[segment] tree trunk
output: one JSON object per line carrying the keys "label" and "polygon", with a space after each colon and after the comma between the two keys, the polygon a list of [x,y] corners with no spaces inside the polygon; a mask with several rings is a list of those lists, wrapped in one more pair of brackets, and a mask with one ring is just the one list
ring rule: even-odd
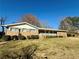
{"label": "tree trunk", "polygon": [[4,27],[2,25],[2,31],[4,34]]}

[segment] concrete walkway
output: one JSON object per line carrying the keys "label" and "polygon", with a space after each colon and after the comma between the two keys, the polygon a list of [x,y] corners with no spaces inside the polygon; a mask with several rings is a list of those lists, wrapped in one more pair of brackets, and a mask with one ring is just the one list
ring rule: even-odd
{"label": "concrete walkway", "polygon": [[0,42],[0,45],[6,44],[8,42]]}

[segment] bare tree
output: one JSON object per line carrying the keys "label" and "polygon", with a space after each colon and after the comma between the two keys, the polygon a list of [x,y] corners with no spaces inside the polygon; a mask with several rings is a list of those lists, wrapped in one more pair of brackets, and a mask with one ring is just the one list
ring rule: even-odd
{"label": "bare tree", "polygon": [[41,25],[42,28],[52,28],[48,23],[48,21],[46,19],[45,21],[41,21],[42,24]]}
{"label": "bare tree", "polygon": [[24,15],[20,21],[21,22],[27,22],[38,27],[41,27],[41,25],[38,19],[34,16],[30,14],[26,15]]}
{"label": "bare tree", "polygon": [[0,24],[2,28],[2,32],[4,32],[4,26],[3,26],[5,23],[6,18],[4,17],[0,17]]}

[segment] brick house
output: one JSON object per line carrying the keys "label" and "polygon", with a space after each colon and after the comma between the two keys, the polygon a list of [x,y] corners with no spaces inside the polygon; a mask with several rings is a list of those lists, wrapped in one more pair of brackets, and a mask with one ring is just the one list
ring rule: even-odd
{"label": "brick house", "polygon": [[67,37],[67,34],[65,30],[56,30],[49,28],[40,28],[31,24],[30,24],[26,22],[20,22],[22,23],[17,23],[13,24],[3,25],[6,27],[5,34],[5,35],[9,35],[12,36],[17,35],[17,37],[19,33],[20,34],[26,37],[29,36],[36,35],[40,37],[38,38],[42,38],[46,37],[44,38],[52,36],[51,37],[57,36],[55,37]]}

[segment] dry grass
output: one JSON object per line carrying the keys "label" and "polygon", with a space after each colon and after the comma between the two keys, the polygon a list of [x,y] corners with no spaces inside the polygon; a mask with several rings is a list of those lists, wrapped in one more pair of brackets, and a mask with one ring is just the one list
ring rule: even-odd
{"label": "dry grass", "polygon": [[78,38],[51,38],[53,39],[49,39],[41,40],[42,39],[38,40],[25,40],[11,41],[6,44],[0,46],[0,55],[4,53],[4,51],[13,50],[11,51],[16,51],[17,53],[24,47],[31,45],[37,45],[37,49],[34,54],[33,56],[35,56],[32,58],[37,59],[47,59],[45,58],[50,59],[79,59],[79,42]]}
{"label": "dry grass", "polygon": [[70,38],[68,39],[69,38],[65,39],[59,39],[55,38],[57,39],[51,39],[43,41],[38,44],[39,46],[36,52],[36,55],[39,57],[36,59],[41,58],[41,59],[47,57],[49,59],[79,59],[79,40],[75,40],[75,37],[74,40]]}

